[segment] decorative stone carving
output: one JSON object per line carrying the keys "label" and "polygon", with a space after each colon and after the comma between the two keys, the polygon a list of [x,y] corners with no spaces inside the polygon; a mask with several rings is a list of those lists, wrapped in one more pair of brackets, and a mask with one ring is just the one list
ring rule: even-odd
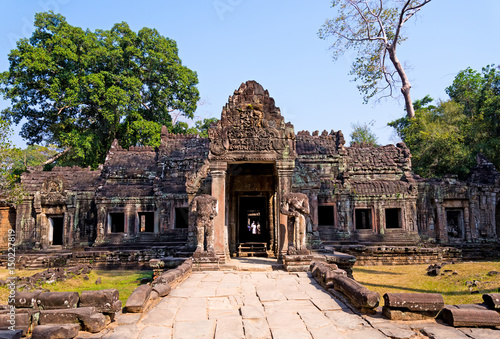
{"label": "decorative stone carving", "polygon": [[186,180],[186,192],[189,194],[195,194],[200,188],[202,181],[208,176],[210,169],[210,163],[206,158],[203,164],[198,171],[194,172],[189,172],[185,174]]}
{"label": "decorative stone carving", "polygon": [[42,192],[45,193],[62,193],[63,191],[63,184],[61,180],[57,179],[50,179],[45,181],[42,185]]}
{"label": "decorative stone carving", "polygon": [[208,131],[210,140],[210,152],[212,158],[224,158],[241,157],[241,152],[254,154],[245,156],[254,159],[259,157],[258,152],[270,153],[272,158],[295,157],[293,125],[285,124],[279,109],[274,104],[274,100],[269,95],[268,91],[263,89],[256,81],[248,81],[237,90],[223,109],[221,120],[212,126]]}
{"label": "decorative stone carving", "polygon": [[306,217],[310,212],[309,207],[309,203],[307,195],[300,193],[287,193],[282,197],[281,204],[281,213],[289,216],[294,217],[293,234],[289,234],[289,247],[288,254],[296,254],[298,253],[303,254],[308,253],[306,246]]}
{"label": "decorative stone carving", "polygon": [[215,256],[214,245],[214,218],[217,214],[217,199],[209,195],[202,195],[195,197],[193,201],[195,209],[196,219],[197,243],[196,252],[203,252],[205,251],[211,253]]}

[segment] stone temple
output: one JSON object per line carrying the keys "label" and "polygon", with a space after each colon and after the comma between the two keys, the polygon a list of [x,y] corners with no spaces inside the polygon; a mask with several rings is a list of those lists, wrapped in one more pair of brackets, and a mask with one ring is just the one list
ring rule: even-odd
{"label": "stone temple", "polygon": [[222,110],[221,119],[209,128],[209,137],[169,134],[166,128],[161,129],[161,146],[121,148],[116,141],[112,144],[104,164],[97,170],[78,168],[57,167],[50,171],[30,167],[21,179],[30,195],[16,207],[0,204],[1,233],[6,233],[9,226],[16,229],[18,248],[44,250],[96,248],[121,249],[175,244],[179,250],[192,251],[197,247],[195,201],[196,196],[209,195],[216,199],[215,211],[210,217],[213,224],[213,249],[219,258],[258,253],[279,258],[286,254],[291,243],[293,225],[282,211],[281,202],[288,193],[302,193],[308,197],[308,212],[305,216],[308,246],[324,243],[416,244],[422,242],[450,245],[469,243],[496,243],[500,232],[500,177],[492,164],[479,155],[477,164],[465,182],[452,177],[440,179],[424,179],[412,173],[410,150],[403,143],[378,147],[356,144],[346,147],[342,131],[295,132],[292,124],[285,121],[267,90],[255,81],[247,81],[236,90]]}

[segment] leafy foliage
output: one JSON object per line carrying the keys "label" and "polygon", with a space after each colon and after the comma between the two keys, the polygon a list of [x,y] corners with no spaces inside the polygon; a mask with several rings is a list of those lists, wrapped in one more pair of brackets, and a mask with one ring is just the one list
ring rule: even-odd
{"label": "leafy foliage", "polygon": [[29,39],[21,39],[9,55],[10,69],[0,75],[1,90],[5,98],[11,100],[12,106],[2,112],[2,116],[18,124],[23,118],[28,121],[22,126],[21,135],[32,144],[44,142],[54,144],[60,148],[72,148],[65,159],[66,163],[76,162],[80,165],[96,167],[103,161],[114,138],[118,139],[123,147],[134,145],[159,145],[161,126],[165,125],[172,131],[179,128],[172,121],[171,113],[175,112],[192,119],[200,95],[196,87],[198,81],[196,73],[182,65],[175,41],[162,36],[155,29],[145,28],[136,33],[132,31],[126,23],[115,24],[110,30],[98,30],[94,32],[69,25],[63,16],[50,12],[35,14],[35,31]]}
{"label": "leafy foliage", "polygon": [[413,109],[411,105],[410,90],[411,86],[403,67],[396,55],[396,47],[406,39],[402,31],[403,25],[431,0],[332,0],[332,7],[337,9],[337,14],[334,19],[327,20],[319,31],[319,37],[323,39],[333,37],[332,52],[335,61],[348,50],[354,50],[357,54],[351,68],[350,74],[359,82],[358,89],[363,96],[365,103],[371,98],[379,94],[386,93],[387,96],[392,96],[395,88],[401,86],[401,91],[405,99],[407,113],[410,119],[413,115]]}
{"label": "leafy foliage", "polygon": [[463,179],[475,165],[475,159],[478,153],[485,155],[496,167],[500,169],[500,71],[493,66],[486,66],[481,73],[469,68],[458,73],[452,85],[445,90],[451,96],[449,101],[440,102],[435,106],[430,105],[432,99],[428,96],[414,103],[416,114],[415,119],[402,118],[388,124],[395,128],[398,134],[411,150],[413,156],[412,161],[415,172],[425,177],[440,176],[447,174],[456,174]]}
{"label": "leafy foliage", "polygon": [[14,169],[13,158],[15,156],[17,149],[13,148],[10,141],[10,137],[12,133],[9,122],[0,118],[0,199],[12,203],[19,203],[24,193],[24,191],[21,186],[17,184],[19,176],[12,170]]}
{"label": "leafy foliage", "polygon": [[351,143],[362,143],[374,146],[378,146],[377,139],[376,135],[371,131],[371,127],[374,123],[374,120],[369,123],[355,123],[351,124],[352,130],[350,135],[351,139]]}

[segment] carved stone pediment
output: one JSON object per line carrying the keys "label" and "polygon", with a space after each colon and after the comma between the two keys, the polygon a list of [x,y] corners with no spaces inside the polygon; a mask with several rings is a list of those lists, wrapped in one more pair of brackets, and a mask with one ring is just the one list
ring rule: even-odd
{"label": "carved stone pediment", "polygon": [[48,194],[49,193],[58,193],[60,194],[64,192],[63,184],[62,180],[56,179],[48,179],[42,183],[42,193]]}
{"label": "carved stone pediment", "polygon": [[284,122],[279,109],[275,106],[274,101],[269,95],[268,91],[263,89],[261,85],[254,81],[248,81],[240,86],[223,109],[220,121],[209,129],[210,147],[210,159],[257,160],[273,160],[287,158],[295,158],[295,149],[293,125]]}

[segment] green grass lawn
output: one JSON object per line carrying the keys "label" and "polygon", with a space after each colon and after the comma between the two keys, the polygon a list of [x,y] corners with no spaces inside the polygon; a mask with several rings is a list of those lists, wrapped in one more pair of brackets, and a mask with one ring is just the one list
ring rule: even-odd
{"label": "green grass lawn", "polygon": [[[127,299],[135,288],[140,285],[140,279],[147,277],[152,277],[152,271],[112,270],[94,270],[88,275],[89,281],[84,280],[83,275],[73,277],[64,282],[56,282],[52,284],[44,284],[40,287],[48,289],[52,292],[71,291],[81,292],[87,290],[95,290],[115,288],[119,290],[120,299],[124,306]],[[6,286],[0,288],[0,304],[6,304],[9,291]],[[16,276],[29,276],[44,270],[20,270],[16,271]],[[0,279],[5,279],[8,275],[7,269],[0,269]],[[99,277],[101,278],[101,284],[94,284]]]}
{"label": "green grass lawn", "polygon": [[[441,270],[442,275],[431,277],[426,274],[428,265],[406,265],[384,266],[355,266],[353,269],[353,275],[355,279],[369,289],[380,293],[381,297],[385,293],[391,292],[408,293],[439,293],[443,295],[446,304],[457,304],[482,303],[482,294],[487,293],[496,293],[500,287],[500,275],[487,276],[489,271],[500,271],[500,261],[494,262],[480,262],[462,263],[445,265]],[[478,280],[477,287],[469,288],[465,282]],[[451,274],[456,271],[459,274]],[[476,292],[472,295],[471,291]],[[446,273],[445,270],[451,270]]]}

